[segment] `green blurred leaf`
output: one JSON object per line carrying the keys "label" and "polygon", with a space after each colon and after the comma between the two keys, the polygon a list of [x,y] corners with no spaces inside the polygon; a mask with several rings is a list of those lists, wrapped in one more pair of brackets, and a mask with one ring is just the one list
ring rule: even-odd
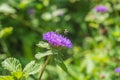
{"label": "green blurred leaf", "polygon": [[44,6],[40,3],[39,2],[36,6],[37,9],[42,9],[43,7]]}
{"label": "green blurred leaf", "polygon": [[43,2],[44,6],[48,6],[50,1],[51,0],[43,0]]}
{"label": "green blurred leaf", "polygon": [[[73,65],[67,65],[67,68],[68,68],[70,74],[77,78],[77,80],[80,78],[80,74],[81,74],[79,70],[79,67],[77,67]],[[82,76],[82,75],[81,76]]]}
{"label": "green blurred leaf", "polygon": [[63,61],[63,59],[62,59],[60,54],[56,54],[54,59],[57,65],[59,65],[64,71],[68,73],[67,67],[66,66]]}
{"label": "green blurred leaf", "polygon": [[11,34],[13,30],[13,28],[11,27],[7,27],[3,29],[0,31],[0,38],[4,38]]}
{"label": "green blurred leaf", "polygon": [[14,80],[12,76],[0,76],[0,80]]}
{"label": "green blurred leaf", "polygon": [[6,69],[11,72],[15,72],[22,71],[22,68],[20,63],[19,60],[18,60],[15,58],[9,58],[5,59],[2,63],[2,67],[3,65],[4,69]]}
{"label": "green blurred leaf", "polygon": [[99,24],[93,23],[89,23],[89,25],[90,27],[98,29],[99,28]]}
{"label": "green blurred leaf", "polygon": [[24,75],[27,76],[32,75],[40,71],[41,67],[39,64],[35,63],[35,61],[31,61],[31,62],[27,64],[23,70]]}
{"label": "green blurred leaf", "polygon": [[114,9],[116,10],[120,10],[120,4],[116,4],[115,6],[114,4]]}
{"label": "green blurred leaf", "polygon": [[0,54],[0,60],[4,59],[8,56],[6,54]]}
{"label": "green blurred leaf", "polygon": [[50,47],[48,43],[43,41],[40,41],[37,45],[38,47],[47,48],[45,49],[50,49]]}
{"label": "green blurred leaf", "polygon": [[52,18],[52,14],[48,12],[47,12],[43,14],[42,13],[41,18],[45,21],[50,21]]}
{"label": "green blurred leaf", "polygon": [[94,67],[94,64],[91,58],[88,58],[87,61],[86,71],[88,74],[92,72]]}
{"label": "green blurred leaf", "polygon": [[38,27],[39,25],[39,20],[36,18],[35,18],[31,20],[31,22],[33,25],[33,27]]}
{"label": "green blurred leaf", "polygon": [[35,56],[36,59],[41,59],[41,58],[46,56],[51,55],[53,54],[51,50],[45,52],[44,53],[38,52]]}
{"label": "green blurred leaf", "polygon": [[4,3],[0,5],[0,12],[7,13],[15,13],[16,11],[16,10],[7,4],[5,3]]}
{"label": "green blurred leaf", "polygon": [[23,72],[22,71],[18,71],[16,72],[12,72],[11,74],[18,79],[20,79],[22,76]]}
{"label": "green blurred leaf", "polygon": [[113,31],[113,36],[118,37],[120,37],[120,32],[119,31],[115,31],[114,33]]}

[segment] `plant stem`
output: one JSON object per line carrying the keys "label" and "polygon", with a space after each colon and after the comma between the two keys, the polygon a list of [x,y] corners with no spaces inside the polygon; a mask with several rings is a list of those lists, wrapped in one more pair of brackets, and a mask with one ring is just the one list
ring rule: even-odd
{"label": "plant stem", "polygon": [[41,80],[41,78],[43,74],[43,72],[44,72],[47,65],[51,57],[52,56],[48,56],[42,68],[40,75],[39,80]]}

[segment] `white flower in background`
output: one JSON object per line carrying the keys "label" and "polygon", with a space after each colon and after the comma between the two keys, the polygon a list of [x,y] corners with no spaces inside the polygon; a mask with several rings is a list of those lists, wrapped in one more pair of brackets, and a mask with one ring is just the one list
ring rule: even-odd
{"label": "white flower in background", "polygon": [[52,14],[53,17],[59,16],[63,16],[64,14],[67,10],[65,9],[57,9],[53,11]]}

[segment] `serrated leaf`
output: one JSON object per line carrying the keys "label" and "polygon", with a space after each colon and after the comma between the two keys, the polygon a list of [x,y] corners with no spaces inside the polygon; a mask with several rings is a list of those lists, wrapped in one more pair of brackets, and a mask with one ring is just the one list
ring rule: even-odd
{"label": "serrated leaf", "polygon": [[15,79],[11,76],[0,76],[0,80],[13,80]]}
{"label": "serrated leaf", "polygon": [[45,49],[50,49],[50,47],[48,43],[43,41],[40,41],[37,45],[38,47],[47,48]]}
{"label": "serrated leaf", "polygon": [[35,61],[31,61],[31,62],[27,64],[23,70],[23,72],[25,75],[26,76],[32,75],[40,71],[41,67],[39,64],[35,63]]}
{"label": "serrated leaf", "polygon": [[66,66],[63,61],[63,59],[62,59],[60,54],[56,54],[54,59],[57,65],[59,65],[59,67],[61,67],[64,71],[68,73],[67,67]]}
{"label": "serrated leaf", "polygon": [[2,66],[5,70],[6,69],[11,72],[15,72],[22,71],[22,68],[20,63],[19,60],[18,60],[15,58],[9,58],[5,59],[2,63]]}
{"label": "serrated leaf", "polygon": [[36,59],[41,59],[41,58],[46,56],[51,55],[53,54],[51,50],[45,52],[44,53],[38,52],[35,56]]}

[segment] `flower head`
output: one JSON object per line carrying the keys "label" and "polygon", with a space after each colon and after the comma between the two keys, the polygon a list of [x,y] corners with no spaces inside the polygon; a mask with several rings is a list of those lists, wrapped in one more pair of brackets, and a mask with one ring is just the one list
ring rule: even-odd
{"label": "flower head", "polygon": [[120,73],[120,67],[119,67],[115,69],[115,72]]}
{"label": "flower head", "polygon": [[63,36],[55,32],[48,32],[44,34],[43,35],[43,40],[49,41],[47,42],[53,45],[54,46],[58,46],[56,47],[60,46],[63,46],[69,48],[73,47],[72,46],[72,45],[71,41],[67,38],[66,38]]}
{"label": "flower head", "polygon": [[28,15],[29,14],[31,15],[35,13],[35,10],[32,8],[31,7],[28,11]]}
{"label": "flower head", "polygon": [[93,9],[97,12],[108,12],[108,8],[106,6],[98,5],[100,6],[97,6]]}

